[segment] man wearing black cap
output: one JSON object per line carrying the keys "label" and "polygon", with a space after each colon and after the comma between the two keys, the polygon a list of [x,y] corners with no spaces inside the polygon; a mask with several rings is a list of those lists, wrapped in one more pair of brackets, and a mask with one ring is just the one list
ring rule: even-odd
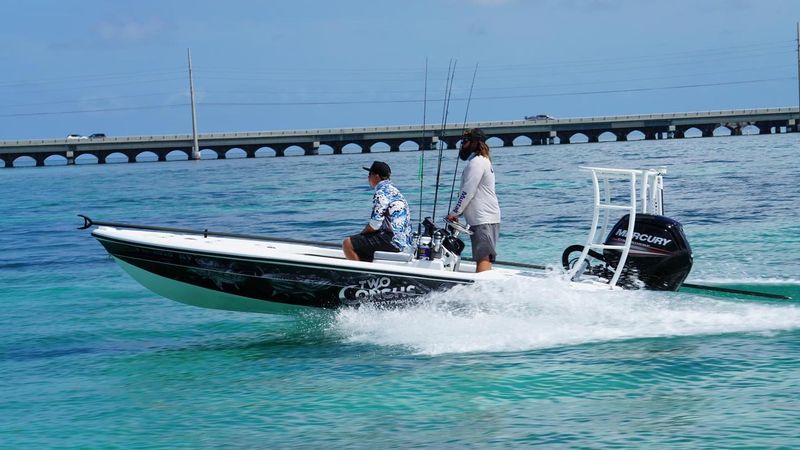
{"label": "man wearing black cap", "polygon": [[344,239],[343,244],[343,250],[347,259],[359,261],[372,261],[375,251],[399,252],[408,249],[411,245],[411,236],[412,232],[408,204],[403,196],[390,180],[391,170],[387,163],[375,160],[369,168],[364,167],[368,172],[368,182],[375,191],[373,198],[373,211],[368,223],[362,232]]}
{"label": "man wearing black cap", "polygon": [[495,191],[495,177],[489,147],[485,142],[486,138],[485,133],[479,127],[465,131],[463,136],[459,155],[460,159],[468,162],[463,171],[460,192],[455,207],[447,216],[448,220],[458,221],[459,216],[463,215],[473,232],[471,239],[473,258],[476,262],[476,272],[490,270],[497,255],[496,249],[501,219],[499,204]]}

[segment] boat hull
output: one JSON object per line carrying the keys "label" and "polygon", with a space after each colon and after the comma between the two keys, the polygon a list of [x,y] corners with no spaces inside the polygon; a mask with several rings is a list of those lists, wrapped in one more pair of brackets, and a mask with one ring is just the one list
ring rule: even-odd
{"label": "boat hull", "polygon": [[332,258],[330,263],[303,263],[275,258],[235,256],[126,241],[95,234],[98,240],[124,270],[145,287],[162,296],[194,306],[235,311],[290,314],[304,308],[320,308],[333,309],[345,306],[356,306],[368,303],[386,306],[412,302],[433,291],[445,290],[468,281],[443,277],[415,276],[401,273],[381,264],[363,264],[370,266],[369,270],[344,267]]}

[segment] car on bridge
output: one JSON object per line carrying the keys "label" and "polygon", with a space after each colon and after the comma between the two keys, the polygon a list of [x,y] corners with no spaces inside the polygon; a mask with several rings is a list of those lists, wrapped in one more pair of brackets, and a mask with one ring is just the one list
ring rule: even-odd
{"label": "car on bridge", "polygon": [[90,139],[101,139],[106,138],[106,135],[103,133],[94,133],[90,135],[87,137]]}
{"label": "car on bridge", "polygon": [[528,121],[552,120],[555,118],[546,114],[537,114],[539,115],[531,116],[525,116],[524,119]]}
{"label": "car on bridge", "polygon": [[80,140],[89,139],[88,137],[83,135],[77,134],[70,134],[65,138],[68,140]]}

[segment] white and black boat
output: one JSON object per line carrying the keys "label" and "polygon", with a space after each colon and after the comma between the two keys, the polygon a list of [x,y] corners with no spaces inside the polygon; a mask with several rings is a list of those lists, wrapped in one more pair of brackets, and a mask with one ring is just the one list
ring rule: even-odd
{"label": "white and black boat", "polygon": [[[247,312],[288,313],[306,308],[335,308],[365,304],[392,305],[422,301],[428,293],[485,280],[501,280],[516,277],[545,276],[545,266],[497,261],[494,270],[475,274],[475,263],[460,259],[464,245],[458,235],[470,232],[456,223],[439,228],[428,218],[423,223],[424,231],[415,237],[415,253],[377,252],[374,263],[346,260],[338,244],[267,237],[95,221],[83,215],[84,222],[83,229],[98,225],[92,234],[123,269],[143,286],[164,297],[195,306]],[[592,174],[595,198],[593,223],[586,244],[565,249],[562,264],[574,287],[582,289],[635,288],[677,290],[689,273],[692,263],[691,250],[679,223],[662,215],[663,181],[664,170],[643,170],[584,168]],[[627,201],[622,204],[611,204],[614,179],[625,186]],[[625,213],[607,233],[613,213]]]}

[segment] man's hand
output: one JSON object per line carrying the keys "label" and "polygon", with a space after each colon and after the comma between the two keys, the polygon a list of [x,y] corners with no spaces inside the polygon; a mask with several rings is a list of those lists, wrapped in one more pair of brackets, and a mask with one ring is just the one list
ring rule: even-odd
{"label": "man's hand", "polygon": [[459,222],[459,216],[455,214],[451,213],[447,215],[447,220],[448,220],[452,222]]}

